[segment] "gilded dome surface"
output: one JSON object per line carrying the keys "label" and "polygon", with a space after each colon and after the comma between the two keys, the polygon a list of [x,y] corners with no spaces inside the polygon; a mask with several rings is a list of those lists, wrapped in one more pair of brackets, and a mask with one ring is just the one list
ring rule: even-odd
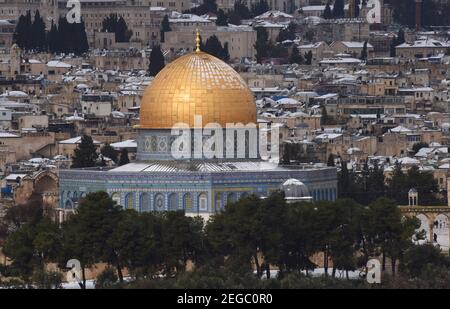
{"label": "gilded dome surface", "polygon": [[145,91],[141,104],[140,115],[140,128],[155,129],[168,129],[179,123],[185,123],[194,128],[194,116],[201,115],[203,127],[209,123],[218,123],[225,128],[227,123],[256,123],[256,107],[254,97],[245,82],[235,70],[221,60],[203,52],[195,52],[181,57],[166,66],[155,78]]}

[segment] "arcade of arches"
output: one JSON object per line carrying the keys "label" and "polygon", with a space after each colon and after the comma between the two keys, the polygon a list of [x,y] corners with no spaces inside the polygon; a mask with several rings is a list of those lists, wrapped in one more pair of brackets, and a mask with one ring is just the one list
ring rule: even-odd
{"label": "arcade of arches", "polygon": [[59,193],[58,195],[59,183],[58,177],[56,174],[49,171],[41,171],[34,174],[23,177],[18,187],[15,188],[14,195],[14,200],[15,204],[23,204],[33,198],[39,198],[42,202],[43,208],[47,215],[54,216],[59,204]]}

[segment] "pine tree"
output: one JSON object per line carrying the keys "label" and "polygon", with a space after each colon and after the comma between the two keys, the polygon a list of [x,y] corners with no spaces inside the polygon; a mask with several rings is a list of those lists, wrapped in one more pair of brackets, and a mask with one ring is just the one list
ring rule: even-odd
{"label": "pine tree", "polygon": [[14,42],[22,49],[27,50],[31,50],[33,47],[33,41],[34,43],[32,32],[33,34],[33,25],[30,11],[27,11],[26,15],[21,15],[16,26],[15,32],[13,36]]}
{"label": "pine tree", "polygon": [[81,138],[81,142],[75,150],[74,155],[72,159],[72,168],[84,168],[93,167],[96,165],[96,161],[98,156],[96,150],[96,148],[91,137],[84,134]]}
{"label": "pine tree", "polygon": [[344,0],[335,0],[335,2],[333,8],[333,17],[336,18],[341,18],[345,17],[344,5]]}
{"label": "pine tree", "polygon": [[261,15],[270,10],[270,7],[267,1],[265,0],[260,0],[260,1],[253,4],[252,5],[251,13],[252,17],[255,17]]}
{"label": "pine tree", "polygon": [[330,2],[327,2],[323,15],[323,18],[329,20],[327,19],[331,19],[333,18],[333,14],[331,9],[331,5]]}
{"label": "pine tree", "polygon": [[156,76],[165,66],[165,60],[163,54],[159,45],[153,47],[150,56],[149,72],[150,76]]}
{"label": "pine tree", "polygon": [[102,25],[102,31],[105,32],[115,33],[115,38],[117,42],[129,42],[131,35],[131,34],[128,29],[126,22],[122,17],[118,17],[117,14],[111,14],[103,20]]}
{"label": "pine tree", "polygon": [[255,44],[256,55],[257,63],[261,63],[262,60],[268,56],[269,44],[268,38],[268,34],[266,29],[262,27],[259,27],[256,29],[257,33],[257,40]]}
{"label": "pine tree", "polygon": [[390,49],[390,57],[396,57],[396,49],[397,43],[396,45],[397,39],[397,37],[395,37],[391,40]]}
{"label": "pine tree", "polygon": [[362,52],[361,50],[361,55],[360,59],[364,61],[366,61],[368,57],[368,45],[367,41],[365,41],[363,47]]}
{"label": "pine tree", "polygon": [[58,30],[56,26],[52,20],[52,22],[51,27],[49,32],[47,34],[47,42],[50,53],[56,53],[60,52],[60,48],[58,45]]}
{"label": "pine tree", "polygon": [[103,156],[109,158],[115,162],[116,164],[118,160],[118,154],[116,150],[109,144],[107,144],[103,146],[100,151]]}
{"label": "pine tree", "polygon": [[32,23],[32,27],[31,38],[32,36],[31,48],[41,52],[45,51],[47,49],[46,36],[45,22],[44,21],[40,15],[39,10],[36,10],[33,25]]}
{"label": "pine tree", "polygon": [[308,65],[312,65],[313,56],[312,51],[308,51],[305,55],[305,64]]}
{"label": "pine tree", "polygon": [[130,163],[129,156],[128,157],[128,152],[127,148],[123,148],[120,154],[119,166],[122,166],[127,164]]}
{"label": "pine tree", "polygon": [[355,16],[357,19],[360,15],[360,4],[361,4],[360,0],[355,0],[355,9],[354,7],[355,11]]}
{"label": "pine tree", "polygon": [[292,50],[291,55],[289,60],[291,64],[298,64],[300,65],[304,63],[304,60],[297,46],[298,45],[294,45],[293,49]]}
{"label": "pine tree", "polygon": [[397,35],[397,39],[396,43],[397,45],[401,45],[401,44],[405,43],[406,39],[405,41],[405,33],[403,29],[401,29],[403,28],[399,29],[399,31]]}
{"label": "pine tree", "polygon": [[333,154],[331,152],[330,154],[327,161],[327,166],[330,167],[334,167],[335,165],[335,159]]}
{"label": "pine tree", "polygon": [[217,26],[228,26],[228,19],[225,13],[222,9],[219,9],[218,11],[216,23]]}
{"label": "pine tree", "polygon": [[165,41],[165,33],[168,32],[172,31],[171,26],[170,28],[170,23],[168,15],[165,15],[162,21],[161,26],[161,42],[164,43]]}

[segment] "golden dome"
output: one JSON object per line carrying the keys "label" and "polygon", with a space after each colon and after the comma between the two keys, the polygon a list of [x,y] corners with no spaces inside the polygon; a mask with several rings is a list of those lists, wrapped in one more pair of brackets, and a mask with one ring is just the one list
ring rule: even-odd
{"label": "golden dome", "polygon": [[155,78],[145,91],[141,104],[140,113],[140,128],[155,129],[169,129],[178,123],[185,123],[194,128],[194,116],[201,115],[203,127],[209,123],[219,123],[224,129],[227,123],[256,123],[256,107],[253,94],[239,74],[223,61],[203,52],[196,52],[179,58],[166,66]]}

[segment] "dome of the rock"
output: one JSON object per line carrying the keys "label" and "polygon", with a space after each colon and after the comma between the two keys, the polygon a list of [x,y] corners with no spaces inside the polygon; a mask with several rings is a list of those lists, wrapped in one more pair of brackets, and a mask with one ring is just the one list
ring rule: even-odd
{"label": "dome of the rock", "polygon": [[209,123],[219,123],[224,129],[227,123],[240,123],[245,124],[256,123],[256,107],[253,94],[239,74],[222,60],[203,52],[195,52],[181,57],[166,66],[155,78],[145,91],[141,104],[140,115],[140,129],[169,129],[178,123],[185,123],[194,128],[194,116],[201,115],[203,127]]}

